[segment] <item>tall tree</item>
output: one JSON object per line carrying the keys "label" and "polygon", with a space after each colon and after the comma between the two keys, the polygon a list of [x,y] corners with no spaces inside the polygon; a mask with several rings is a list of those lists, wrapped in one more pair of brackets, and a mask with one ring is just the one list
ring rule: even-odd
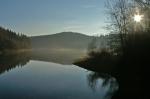
{"label": "tall tree", "polygon": [[[113,32],[118,33],[120,37],[121,44],[121,48],[122,50],[126,49],[124,47],[130,43],[128,39],[129,33],[130,35],[136,32],[134,31],[137,29],[138,29],[138,33],[140,29],[141,31],[145,30],[145,26],[147,31],[148,30],[150,26],[150,13],[149,15],[150,9],[149,11],[150,5],[149,7],[150,3],[150,0],[107,0],[107,3],[106,3],[110,17],[111,22],[110,26],[113,27],[109,29],[113,29]],[[135,22],[134,21],[134,17],[137,13],[137,15],[141,12],[143,14],[144,18],[143,17],[144,21],[143,24],[138,24]],[[134,27],[138,27],[136,28]]]}

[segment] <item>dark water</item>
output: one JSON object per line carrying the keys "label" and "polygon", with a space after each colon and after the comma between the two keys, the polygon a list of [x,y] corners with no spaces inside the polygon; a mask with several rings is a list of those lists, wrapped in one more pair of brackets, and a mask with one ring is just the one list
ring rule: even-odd
{"label": "dark water", "polygon": [[111,99],[111,98],[118,89],[119,87],[117,80],[109,75],[101,74],[84,69],[74,65],[68,64],[70,65],[63,65],[58,63],[50,62],[37,61],[31,57],[27,55],[19,55],[15,56],[13,55],[11,56],[2,56],[0,59],[0,99]]}

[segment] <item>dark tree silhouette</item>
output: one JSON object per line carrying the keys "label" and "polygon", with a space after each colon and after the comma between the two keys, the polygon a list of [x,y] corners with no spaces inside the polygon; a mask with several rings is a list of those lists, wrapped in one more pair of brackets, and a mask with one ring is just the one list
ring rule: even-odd
{"label": "dark tree silhouette", "polygon": [[7,50],[11,50],[15,49],[13,50],[24,49],[29,49],[31,44],[30,45],[30,40],[27,36],[23,34],[19,34],[18,32],[18,34],[8,29],[4,29],[3,27],[0,27],[0,53],[5,52]]}

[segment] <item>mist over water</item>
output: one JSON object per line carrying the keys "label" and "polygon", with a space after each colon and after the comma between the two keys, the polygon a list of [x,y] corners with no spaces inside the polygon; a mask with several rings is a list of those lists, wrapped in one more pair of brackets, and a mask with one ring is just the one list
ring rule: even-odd
{"label": "mist over water", "polygon": [[95,78],[95,73],[71,64],[66,61],[64,65],[62,64],[62,60],[57,60],[57,57],[53,62],[53,56],[51,59],[51,55],[46,57],[46,58],[42,56],[40,58],[40,54],[36,56],[35,57],[33,53],[23,53],[25,54],[20,54],[9,56],[5,56],[1,57],[0,65],[1,63],[0,72],[0,98],[5,99],[11,99],[9,98],[16,99],[20,98],[23,99],[35,99],[33,98],[40,99],[71,99],[84,99],[82,98],[89,99],[111,99],[112,95],[118,90],[118,84],[115,78],[112,77],[107,75],[103,76],[98,75],[96,79]]}

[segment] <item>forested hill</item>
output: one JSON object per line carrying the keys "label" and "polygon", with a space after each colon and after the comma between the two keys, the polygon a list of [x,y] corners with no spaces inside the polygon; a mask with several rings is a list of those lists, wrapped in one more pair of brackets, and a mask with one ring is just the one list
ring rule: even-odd
{"label": "forested hill", "polygon": [[6,50],[11,50],[9,49],[13,50],[14,48],[14,50],[21,49],[26,49],[30,48],[30,44],[31,46],[30,42],[30,38],[29,38],[25,35],[18,33],[16,33],[8,29],[6,29],[2,27],[0,27],[0,53],[1,53]]}
{"label": "forested hill", "polygon": [[89,43],[91,42],[94,37],[85,35],[81,33],[69,32],[60,32],[62,33],[58,33],[50,35],[37,36],[31,37],[31,41],[33,49],[45,48],[46,49],[87,49]]}

